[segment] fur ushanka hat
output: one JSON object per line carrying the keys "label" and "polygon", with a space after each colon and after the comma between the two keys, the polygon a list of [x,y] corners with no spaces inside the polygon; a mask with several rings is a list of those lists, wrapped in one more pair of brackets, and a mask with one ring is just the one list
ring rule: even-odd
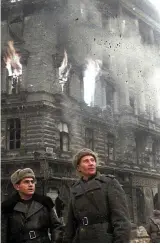
{"label": "fur ushanka hat", "polygon": [[93,156],[94,157],[96,162],[98,162],[98,159],[96,153],[94,153],[91,149],[85,148],[84,148],[78,152],[77,153],[74,157],[73,160],[73,164],[76,169],[77,169],[77,167],[82,157],[89,155]]}
{"label": "fur ushanka hat", "polygon": [[35,175],[32,169],[28,168],[24,168],[26,169],[19,169],[12,174],[11,177],[11,181],[13,185],[16,184],[21,180],[25,178],[31,177],[31,178],[35,179]]}

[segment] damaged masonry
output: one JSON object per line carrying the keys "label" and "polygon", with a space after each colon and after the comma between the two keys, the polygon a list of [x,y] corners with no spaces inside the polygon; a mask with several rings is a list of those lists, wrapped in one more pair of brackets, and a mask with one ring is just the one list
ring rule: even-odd
{"label": "damaged masonry", "polygon": [[[48,195],[55,199],[58,188],[62,199],[66,204],[69,200],[69,187],[77,179],[71,162],[75,152],[84,147],[92,148],[99,155],[99,172],[115,175],[120,182],[126,194],[131,218],[133,226],[144,226],[152,212],[155,202],[158,197],[158,185],[160,181],[160,72],[159,64],[160,30],[160,19],[154,6],[147,0],[138,1],[134,0],[91,0],[69,1],[17,0],[2,0],[2,20],[1,24],[2,36],[2,82],[1,86],[2,94],[1,98],[2,116],[1,126],[2,180],[2,200],[6,199],[13,191],[9,176],[18,168],[29,167],[34,170],[38,180],[37,191]],[[64,220],[66,217],[67,209],[67,203],[64,212]]]}

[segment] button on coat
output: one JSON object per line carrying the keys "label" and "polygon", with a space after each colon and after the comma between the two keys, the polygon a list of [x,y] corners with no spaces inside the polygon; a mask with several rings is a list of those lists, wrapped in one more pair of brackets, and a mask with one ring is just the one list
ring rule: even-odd
{"label": "button on coat", "polygon": [[81,179],[76,183],[74,185],[71,190],[71,199],[69,207],[68,220],[67,219],[65,238],[65,242],[80,242],[82,243],[87,242],[91,243],[100,242],[106,243],[115,242],[129,242],[130,237],[131,225],[129,218],[128,209],[125,194],[123,190],[117,180],[113,177],[109,177],[102,175],[98,174],[93,178],[85,182]]}

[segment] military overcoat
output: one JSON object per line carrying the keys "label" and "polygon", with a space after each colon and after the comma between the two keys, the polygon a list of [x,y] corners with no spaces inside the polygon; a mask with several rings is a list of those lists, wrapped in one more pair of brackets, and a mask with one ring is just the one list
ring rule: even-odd
{"label": "military overcoat", "polygon": [[119,183],[114,177],[97,174],[96,176],[89,180],[85,182],[81,179],[72,186],[71,191],[71,199],[69,207],[68,217],[66,226],[66,230],[64,242],[68,242],[93,243],[108,243],[113,242],[128,243],[130,239],[131,226],[125,194],[122,188]]}
{"label": "military overcoat", "polygon": [[[31,243],[40,243],[57,242],[61,242],[63,237],[64,228],[58,220],[53,209],[54,204],[50,198],[46,196],[41,196],[34,193],[29,210],[26,213],[26,207],[20,199],[19,194],[15,194],[15,195],[2,203],[2,209],[1,207],[2,214],[1,219],[2,217],[1,224],[2,222],[1,229],[1,242],[8,243],[8,242],[15,243],[22,243],[26,242]],[[48,233],[50,233],[50,239],[48,234]]]}
{"label": "military overcoat", "polygon": [[147,232],[151,239],[151,242],[156,243],[160,243],[160,210],[155,210],[154,209],[153,216],[149,218],[149,221],[146,227]]}

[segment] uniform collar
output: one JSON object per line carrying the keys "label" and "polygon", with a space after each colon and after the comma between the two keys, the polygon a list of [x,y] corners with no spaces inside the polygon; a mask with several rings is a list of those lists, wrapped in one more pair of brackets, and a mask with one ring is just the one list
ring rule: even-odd
{"label": "uniform collar", "polygon": [[25,214],[27,213],[27,216],[26,218],[28,218],[37,212],[42,208],[43,208],[43,205],[40,203],[33,200],[32,201],[31,205],[28,212],[28,213],[26,211],[26,207],[24,203],[23,202],[19,202],[15,205],[14,209],[15,211],[25,213]]}
{"label": "uniform collar", "polygon": [[82,176],[81,179],[83,182],[87,182],[95,178],[95,179],[99,179],[100,175],[101,175],[99,171],[97,171],[95,175],[89,177],[88,180],[84,180]]}

